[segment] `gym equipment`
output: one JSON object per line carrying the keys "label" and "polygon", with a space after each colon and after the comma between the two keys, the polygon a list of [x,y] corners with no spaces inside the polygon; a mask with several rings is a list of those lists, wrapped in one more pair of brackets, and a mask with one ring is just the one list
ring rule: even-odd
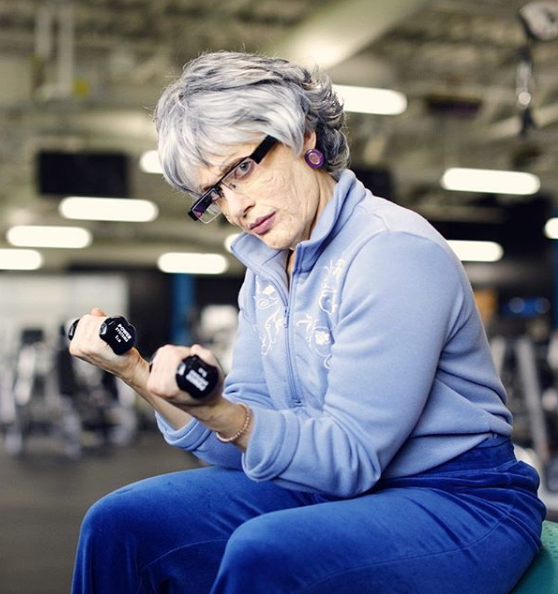
{"label": "gym equipment", "polygon": [[[196,355],[192,355],[183,359],[177,368],[175,375],[175,379],[178,386],[181,390],[190,394],[193,398],[201,400],[211,393],[215,388],[219,379],[219,373],[218,368],[207,363]],[[149,370],[151,371],[153,363],[156,353],[151,358],[149,365]]]}
{"label": "gym equipment", "polygon": [[[558,411],[546,409],[543,405],[544,386],[543,381],[545,368],[549,365],[544,356],[544,347],[542,353],[530,336],[524,334],[513,337],[497,336],[492,338],[490,344],[496,369],[504,384],[508,397],[508,405],[514,416],[514,430],[512,437],[517,458],[533,466],[542,478],[538,495],[551,512],[558,512],[558,445],[557,436],[553,428],[558,416]],[[555,374],[557,369],[552,369],[554,363],[550,363],[550,367]]]}
{"label": "gym equipment", "polygon": [[543,523],[542,542],[542,548],[520,581],[513,590],[511,594],[555,594],[558,590],[558,524],[553,522],[546,521]]}
{"label": "gym equipment", "polygon": [[[9,455],[16,457],[36,451],[36,447],[27,447],[36,435],[49,438],[55,445],[57,441],[67,458],[78,460],[85,450],[132,443],[136,436],[138,427],[137,411],[133,408],[136,397],[134,392],[114,376],[70,355],[68,348],[68,334],[66,324],[60,324],[56,338],[51,328],[22,328],[10,349],[9,356],[0,358],[0,362],[6,363],[0,369],[0,441]],[[128,337],[135,338],[135,334],[123,327],[128,333],[118,333],[124,344],[132,342]],[[118,322],[108,323],[106,330],[110,336],[123,318],[119,318]]]}
{"label": "gym equipment", "polygon": [[43,328],[23,328],[21,332],[20,341],[14,356],[14,370],[11,385],[9,415],[2,419],[5,449],[10,456],[21,456],[24,452],[26,442],[33,434],[42,434],[57,438],[61,441],[66,455],[75,460],[80,454],[79,433],[80,429],[79,418],[73,402],[60,388],[55,371],[57,364],[56,353],[59,345],[49,340]]}
{"label": "gym equipment", "polygon": [[[100,338],[106,342],[111,348],[115,354],[122,355],[134,347],[137,333],[135,327],[131,324],[122,316],[107,317],[100,328],[99,333]],[[68,339],[72,340],[75,334],[79,319],[73,322],[68,331]]]}
{"label": "gym equipment", "polygon": [[219,379],[219,372],[217,368],[205,362],[197,355],[186,357],[179,365],[175,375],[177,384],[180,389],[189,393],[194,399],[203,399],[215,389]]}

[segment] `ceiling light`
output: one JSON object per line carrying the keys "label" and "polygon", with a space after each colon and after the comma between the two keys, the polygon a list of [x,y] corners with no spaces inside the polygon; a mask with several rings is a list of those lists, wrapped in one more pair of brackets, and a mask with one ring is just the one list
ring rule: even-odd
{"label": "ceiling light", "polygon": [[40,268],[43,262],[43,258],[41,254],[35,250],[23,249],[0,249],[0,269],[7,270],[34,270]]}
{"label": "ceiling light", "polygon": [[84,248],[89,246],[92,242],[92,235],[90,231],[84,228],[79,227],[47,226],[22,225],[12,227],[7,231],[6,238],[11,245],[22,247],[72,248]]}
{"label": "ceiling light", "polygon": [[190,253],[171,252],[161,255],[158,259],[158,267],[161,271],[169,273],[204,274],[223,274],[228,268],[228,261],[223,255],[211,253]]}
{"label": "ceiling light", "polygon": [[503,249],[501,245],[495,242],[487,241],[475,241],[449,240],[448,243],[461,261],[480,262],[495,262],[500,260],[503,256]]}
{"label": "ceiling light", "polygon": [[62,200],[59,206],[59,211],[62,216],[69,219],[111,221],[136,222],[147,222],[152,221],[158,217],[158,208],[153,202],[145,200],[113,198],[81,197],[69,197]]}
{"label": "ceiling light", "polygon": [[392,90],[342,85],[333,84],[333,88],[343,102],[345,111],[349,112],[373,114],[384,115],[398,115],[404,112],[407,107],[407,99],[402,93]]}
{"label": "ceiling light", "polygon": [[147,173],[158,174],[162,174],[163,170],[161,166],[157,150],[150,150],[143,153],[140,158],[139,162],[139,166],[141,170]]}
{"label": "ceiling light", "polygon": [[558,239],[558,218],[551,218],[546,222],[544,229],[546,237],[553,239]]}
{"label": "ceiling light", "polygon": [[441,186],[448,190],[503,194],[528,195],[536,193],[540,188],[540,179],[533,174],[522,172],[464,168],[448,168],[441,178]]}
{"label": "ceiling light", "polygon": [[242,234],[240,233],[234,233],[229,235],[225,238],[224,245],[224,246],[228,252],[231,252],[231,246],[234,241]]}

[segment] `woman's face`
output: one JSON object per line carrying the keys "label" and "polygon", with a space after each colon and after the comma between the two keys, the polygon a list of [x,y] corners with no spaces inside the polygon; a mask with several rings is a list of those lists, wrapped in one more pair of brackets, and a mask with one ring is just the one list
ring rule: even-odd
{"label": "woman's face", "polygon": [[[245,231],[257,237],[269,247],[275,249],[294,249],[298,243],[309,238],[321,210],[333,193],[334,179],[323,170],[314,170],[307,165],[303,157],[297,157],[291,149],[281,144],[277,143],[250,174],[254,178],[250,182],[248,190],[242,194],[234,191],[223,185],[221,189],[223,197],[218,203],[224,214],[230,222]],[[256,146],[255,143],[237,146],[223,161],[221,165],[200,170],[200,187],[205,188],[215,183],[231,165],[250,155]],[[314,146],[316,137],[313,135],[307,139],[304,151]]]}

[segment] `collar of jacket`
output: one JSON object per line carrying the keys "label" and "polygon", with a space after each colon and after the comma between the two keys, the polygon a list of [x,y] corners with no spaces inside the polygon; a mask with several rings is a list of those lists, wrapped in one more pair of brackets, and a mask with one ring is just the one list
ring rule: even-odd
{"label": "collar of jacket", "polygon": [[[313,267],[323,248],[337,233],[351,215],[356,207],[369,193],[351,170],[345,170],[335,186],[333,197],[324,208],[310,238],[298,244],[296,248],[296,261],[295,265],[297,271],[307,271]],[[286,250],[275,250],[268,247],[258,238],[243,232],[232,244],[231,251],[246,267],[259,273],[278,267],[284,269]]]}

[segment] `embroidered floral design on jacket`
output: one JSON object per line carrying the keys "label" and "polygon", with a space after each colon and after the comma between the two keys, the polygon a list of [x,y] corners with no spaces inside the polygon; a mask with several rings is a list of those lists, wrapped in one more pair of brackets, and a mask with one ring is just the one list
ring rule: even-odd
{"label": "embroidered floral design on jacket", "polygon": [[346,263],[344,259],[341,258],[336,261],[331,260],[329,264],[323,267],[326,271],[326,276],[322,284],[322,290],[319,299],[319,305],[321,310],[331,315],[335,314],[338,306],[338,286]]}
{"label": "embroidered floral design on jacket", "polygon": [[306,341],[312,351],[323,358],[323,364],[326,369],[329,369],[329,364],[331,356],[331,347],[333,342],[329,328],[323,326],[319,326],[319,319],[318,319],[306,314],[305,319],[299,320],[296,325],[300,327],[304,328]]}
{"label": "embroidered floral design on jacket", "polygon": [[276,343],[278,334],[284,327],[284,320],[283,309],[278,293],[271,283],[263,287],[258,279],[256,279],[256,291],[255,300],[257,309],[262,310],[269,310],[268,314],[263,325],[263,331],[260,332],[261,352],[264,356],[268,355],[274,343]]}

